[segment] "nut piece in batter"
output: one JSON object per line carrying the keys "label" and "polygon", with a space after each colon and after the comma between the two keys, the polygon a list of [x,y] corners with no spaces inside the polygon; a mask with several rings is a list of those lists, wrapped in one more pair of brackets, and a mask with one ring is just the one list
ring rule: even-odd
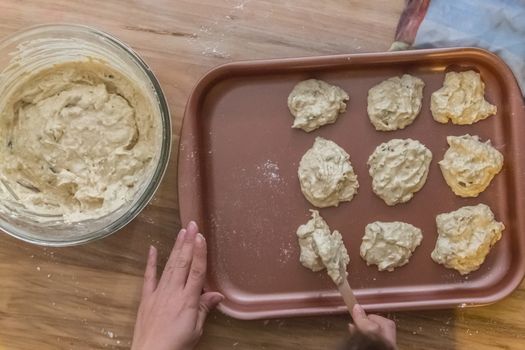
{"label": "nut piece in batter", "polygon": [[379,271],[393,271],[394,268],[402,266],[408,263],[409,259],[414,251],[421,243],[423,237],[420,229],[410,224],[402,222],[386,222],[376,221],[366,226],[365,231],[360,249],[360,255],[367,263],[367,265],[377,265]]}
{"label": "nut piece in batter", "polygon": [[1,193],[4,201],[16,201],[17,205],[44,218],[61,216],[66,221],[72,222],[100,217],[113,211],[132,199],[143,182],[158,146],[159,123],[155,117],[152,103],[140,88],[119,72],[99,61],[80,61],[56,65],[41,71],[28,73],[27,78],[3,96],[0,113],[0,172],[3,187]]}
{"label": "nut piece in batter", "polygon": [[369,118],[376,130],[387,131],[402,129],[411,124],[415,119],[421,110],[424,84],[422,80],[416,77],[406,74],[401,77],[393,77],[386,80],[371,88],[368,93],[368,104],[367,109]]}
{"label": "nut piece in batter", "polygon": [[346,110],[346,103],[349,99],[348,95],[345,91],[338,87],[316,79],[311,79],[300,82],[296,85],[288,97],[288,106],[291,113],[295,118],[292,128],[300,128],[307,132],[313,131],[321,126],[334,123],[340,114]]}
{"label": "nut piece in batter", "polygon": [[432,156],[430,150],[418,141],[410,139],[393,139],[385,143],[380,144],[368,159],[369,173],[372,178],[373,191],[390,206],[409,201],[413,197],[414,193],[418,191],[422,188],[426,181]]}
{"label": "nut piece in batter", "polygon": [[502,232],[505,228],[504,224],[495,220],[494,215],[490,208],[484,204],[479,204],[475,206],[469,206],[463,207],[455,211],[438,215],[436,218],[438,237],[435,248],[431,254],[432,259],[437,263],[442,264],[446,267],[455,269],[463,275],[467,274],[478,269],[484,261],[492,246],[501,238]]}
{"label": "nut piece in batter", "polygon": [[437,122],[446,123],[450,120],[454,124],[462,125],[471,124],[487,118],[497,113],[497,107],[491,104],[484,99],[485,86],[479,74],[473,71],[467,71],[463,72],[450,72],[446,74],[443,87],[433,93],[431,97],[431,110],[433,117]]}
{"label": "nut piece in batter", "polygon": [[340,147],[332,141],[317,137],[312,147],[302,157],[298,170],[298,175],[302,192],[309,202],[313,205],[320,208],[332,206],[338,206],[340,202],[352,200],[359,186],[356,175],[350,162],[348,154]]}
{"label": "nut piece in batter", "polygon": [[337,230],[330,234],[330,229],[325,221],[316,210],[310,210],[312,214],[312,218],[305,224],[298,227],[297,234],[301,250],[300,259],[301,264],[315,272],[320,271],[326,268],[328,274],[335,283],[339,285],[346,279],[347,275],[346,269],[349,262],[349,257],[341,235]]}
{"label": "nut piece in batter", "polygon": [[447,183],[456,195],[463,197],[476,197],[487,188],[494,176],[500,172],[503,166],[503,155],[491,145],[490,139],[484,143],[480,141],[478,136],[467,135],[459,136],[448,136],[447,141],[450,147],[446,152],[443,159],[439,163],[443,176]]}

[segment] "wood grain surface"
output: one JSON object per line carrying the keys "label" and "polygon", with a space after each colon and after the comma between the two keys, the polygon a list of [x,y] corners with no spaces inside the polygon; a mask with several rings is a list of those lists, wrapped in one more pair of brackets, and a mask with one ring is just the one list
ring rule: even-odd
{"label": "wood grain surface", "polygon": [[[192,87],[200,76],[215,65],[233,60],[379,51],[387,50],[391,44],[399,15],[404,5],[404,0],[260,0],[143,0],[97,1],[65,0],[0,0],[0,38],[33,24],[64,22],[90,25],[113,34],[131,45],[150,65],[160,80],[170,105],[173,125],[173,155],[164,181],[154,199],[141,215],[124,229],[107,239],[79,247],[56,249],[35,247],[0,233],[0,350],[37,349],[129,349],[148,245],[153,244],[159,248],[163,266],[179,226],[177,197],[176,156],[184,107]],[[395,313],[386,315],[397,321],[400,349],[525,349],[525,283],[509,297],[494,305],[472,309]],[[214,312],[209,318],[199,350],[246,349],[333,349],[346,333],[347,315],[262,321],[238,321]]]}

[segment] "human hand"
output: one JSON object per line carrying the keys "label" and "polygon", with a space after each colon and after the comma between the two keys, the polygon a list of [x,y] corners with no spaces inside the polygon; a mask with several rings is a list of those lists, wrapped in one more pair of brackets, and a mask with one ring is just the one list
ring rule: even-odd
{"label": "human hand", "polygon": [[204,322],[209,311],[224,299],[221,293],[213,292],[208,292],[201,295],[206,273],[207,260],[206,243],[203,236],[198,231],[197,225],[192,220],[185,229],[181,229],[160,280],[157,280],[157,251],[155,247],[150,247],[144,278],[143,290],[133,337],[132,350],[188,350],[194,347],[202,334]]}
{"label": "human hand", "polygon": [[374,335],[380,337],[395,349],[397,348],[396,343],[396,325],[394,321],[374,314],[367,315],[363,309],[358,303],[353,308],[351,313],[354,321],[354,325],[350,324],[349,329],[350,333],[353,334],[357,328],[361,333]]}

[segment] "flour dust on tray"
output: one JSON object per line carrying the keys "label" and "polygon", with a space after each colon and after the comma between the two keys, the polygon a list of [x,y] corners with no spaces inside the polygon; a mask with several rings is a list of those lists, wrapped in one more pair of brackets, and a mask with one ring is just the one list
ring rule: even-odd
{"label": "flour dust on tray", "polygon": [[32,74],[3,96],[0,105],[0,171],[4,200],[14,201],[28,211],[44,216],[60,216],[65,220],[71,222],[99,217],[111,212],[133,198],[144,179],[147,167],[151,163],[156,147],[156,123],[151,104],[143,92],[124,76],[104,63],[92,60],[59,64]]}
{"label": "flour dust on tray", "polygon": [[310,210],[312,214],[312,218],[305,224],[300,226],[297,230],[297,234],[301,251],[300,256],[300,261],[303,266],[310,269],[315,272],[326,269],[328,274],[336,285],[341,285],[347,277],[347,266],[349,262],[349,257],[340,233],[336,229],[331,233],[328,225],[324,219],[322,218],[317,210]]}
{"label": "flour dust on tray", "polygon": [[349,159],[349,155],[342,148],[332,141],[317,137],[312,147],[302,157],[298,170],[298,175],[302,192],[309,202],[313,205],[320,208],[334,206],[338,206],[340,202],[347,201],[351,201],[356,193],[359,186],[356,175]]}
{"label": "flour dust on tray", "polygon": [[296,85],[288,97],[288,106],[291,113],[295,118],[292,128],[300,128],[307,132],[312,131],[324,125],[335,123],[339,115],[346,110],[346,103],[349,99],[348,95],[345,91],[338,87],[316,79],[311,79],[300,82]]}
{"label": "flour dust on tray", "polygon": [[502,237],[502,232],[505,228],[504,224],[495,220],[494,215],[490,208],[484,204],[479,204],[475,206],[466,206],[452,212],[437,215],[436,220],[438,235],[435,248],[431,254],[432,259],[437,263],[442,264],[446,267],[459,271],[462,276],[478,269],[483,263],[491,248]]}

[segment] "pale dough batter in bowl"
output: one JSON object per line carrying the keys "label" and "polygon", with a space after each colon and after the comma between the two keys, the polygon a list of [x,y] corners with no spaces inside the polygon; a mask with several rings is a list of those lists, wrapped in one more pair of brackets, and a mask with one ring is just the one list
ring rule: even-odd
{"label": "pale dough batter in bowl", "polygon": [[0,147],[0,175],[3,183],[26,209],[42,214],[60,215],[71,222],[101,216],[119,207],[134,194],[145,173],[145,169],[153,158],[156,146],[155,133],[155,121],[152,114],[152,106],[130,80],[104,63],[96,61],[58,64],[34,75],[9,94],[0,113],[0,131],[2,147]]}
{"label": "pale dough batter in bowl", "polygon": [[0,229],[10,235],[30,243],[54,247],[77,245],[103,238],[121,229],[137,216],[150,201],[158,188],[168,164],[171,150],[171,126],[169,109],[160,84],[147,64],[127,45],[110,35],[89,27],[65,24],[51,24],[28,28],[0,41],[0,156]]}

